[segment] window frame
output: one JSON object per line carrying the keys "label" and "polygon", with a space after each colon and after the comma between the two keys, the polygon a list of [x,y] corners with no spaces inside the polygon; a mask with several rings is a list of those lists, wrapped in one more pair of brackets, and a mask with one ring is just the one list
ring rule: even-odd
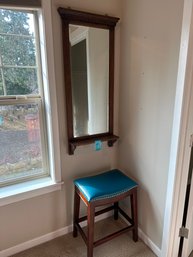
{"label": "window frame", "polygon": [[5,187],[0,189],[0,206],[12,203],[57,190],[61,190],[62,185],[63,183],[61,179],[61,157],[60,148],[58,116],[57,96],[56,91],[56,82],[54,60],[54,49],[52,23],[52,17],[51,8],[52,10],[51,0],[42,0],[42,4],[41,8],[37,7],[33,8],[29,7],[24,8],[11,6],[4,6],[0,4],[0,8],[13,8],[22,10],[26,9],[38,12],[38,21],[39,35],[41,58],[41,64],[42,72],[43,76],[42,81],[44,85],[43,90],[45,104],[44,102],[45,111],[44,109],[46,123],[47,127],[48,147],[49,155],[50,177],[36,179]]}
{"label": "window frame", "polygon": [[[48,156],[49,154],[47,150],[47,127],[45,119],[44,96],[42,78],[41,58],[39,33],[38,22],[38,16],[37,11],[25,10],[24,11],[17,8],[17,12],[18,11],[34,14],[34,36],[30,36],[30,38],[34,38],[35,42],[35,55],[36,63],[35,67],[37,72],[37,77],[38,91],[40,92],[35,95],[13,95],[15,96],[10,95],[0,96],[0,106],[12,105],[33,104],[38,104],[38,109],[40,128],[41,150],[42,158],[41,156],[42,167],[42,171],[38,174],[33,174],[16,178],[5,180],[5,182],[0,182],[0,186],[4,186],[23,182],[35,179],[44,177],[48,177],[50,173],[48,161]],[[3,69],[11,66],[14,68],[24,68],[29,69],[33,66],[18,66],[9,64],[5,65],[1,62],[0,67],[2,74],[2,79],[4,76]],[[25,35],[21,35],[13,34],[12,37],[25,37]],[[6,9],[11,11],[16,9],[14,8],[1,8]],[[6,83],[2,86],[6,88]],[[10,36],[11,34],[7,35]],[[1,60],[1,55],[0,58]]]}
{"label": "window frame", "polygon": [[[49,157],[48,156],[49,154],[47,150],[47,125],[45,119],[44,97],[44,93],[42,79],[41,58],[39,33],[38,22],[38,15],[37,11],[25,10],[20,10],[18,7],[17,10],[18,11],[34,14],[34,37],[30,36],[35,39],[35,53],[36,65],[32,67],[36,67],[37,77],[38,90],[39,92],[35,95],[10,95],[0,96],[0,106],[12,105],[33,104],[38,104],[38,109],[40,129],[41,148],[41,152],[42,156],[41,155],[42,171],[38,174],[33,174],[16,178],[9,179],[4,182],[0,182],[0,186],[5,186],[19,183],[35,179],[44,177],[48,177],[50,173],[48,161]],[[0,67],[2,74],[2,79],[4,76],[3,70],[11,66],[14,68],[23,68],[24,66],[8,65],[1,63]],[[21,35],[14,34],[13,37],[25,37],[25,35]],[[14,8],[0,8],[1,9],[6,9],[11,11],[16,9]],[[25,66],[26,69],[31,68],[31,66]],[[6,88],[6,83],[2,86]]]}

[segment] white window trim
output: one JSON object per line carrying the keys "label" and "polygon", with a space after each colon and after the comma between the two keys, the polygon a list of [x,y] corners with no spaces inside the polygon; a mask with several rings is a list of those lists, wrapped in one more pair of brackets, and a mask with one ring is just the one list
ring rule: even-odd
{"label": "white window trim", "polygon": [[42,0],[41,12],[39,15],[40,30],[40,35],[44,37],[44,41],[40,36],[40,43],[42,59],[43,78],[43,82],[47,90],[44,91],[45,101],[45,112],[47,116],[48,142],[49,151],[50,167],[50,177],[33,180],[1,188],[0,191],[0,206],[2,206],[13,203],[40,195],[52,192],[56,190],[61,190],[62,183],[61,178],[61,163],[60,148],[58,114],[56,88],[56,83],[54,63],[54,53],[53,34],[52,27],[51,0]]}
{"label": "white window trim", "polygon": [[50,177],[45,177],[47,178],[36,179],[38,180],[33,180],[8,186],[0,188],[0,207],[6,205],[13,203],[42,195],[48,193],[58,190],[61,190],[62,182],[58,183],[54,182]]}

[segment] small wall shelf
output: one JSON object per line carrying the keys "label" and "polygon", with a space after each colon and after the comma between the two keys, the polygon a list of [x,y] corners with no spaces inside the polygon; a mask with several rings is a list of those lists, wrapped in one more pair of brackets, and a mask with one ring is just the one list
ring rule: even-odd
{"label": "small wall shelf", "polygon": [[69,150],[69,154],[72,155],[73,155],[75,150],[77,146],[85,145],[94,143],[96,140],[107,141],[107,145],[110,147],[112,147],[116,141],[117,141],[119,137],[113,134],[102,134],[104,135],[98,134],[100,135],[97,135],[81,137],[70,139],[68,144]]}

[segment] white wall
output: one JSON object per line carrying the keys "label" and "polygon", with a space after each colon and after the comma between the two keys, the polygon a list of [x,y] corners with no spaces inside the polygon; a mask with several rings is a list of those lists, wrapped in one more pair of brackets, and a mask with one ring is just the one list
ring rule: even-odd
{"label": "white wall", "polygon": [[89,45],[88,49],[89,53],[88,57],[89,69],[89,78],[90,80],[88,84],[89,89],[88,90],[89,94],[90,110],[89,116],[90,130],[91,134],[94,134],[108,132],[109,128],[108,127],[108,114],[109,109],[107,108],[109,101],[108,102],[109,96],[108,92],[109,86],[109,31],[102,29],[90,28],[88,34],[88,45]]}
{"label": "white wall", "polygon": [[165,0],[161,1],[149,0],[123,0],[123,10],[121,26],[121,63],[120,114],[120,136],[118,156],[119,166],[139,182],[139,225],[144,233],[159,247],[161,246],[167,182],[173,113],[175,94],[179,48],[183,7],[183,0]]}
{"label": "white wall", "polygon": [[[165,0],[161,1],[149,0],[97,0],[53,0],[53,24],[55,53],[55,62],[58,99],[60,125],[60,135],[62,163],[62,175],[64,182],[63,190],[5,206],[0,208],[0,250],[5,249],[71,224],[72,218],[72,208],[73,200],[72,196],[73,188],[72,180],[76,177],[115,167],[117,163],[117,156],[119,161],[119,167],[129,174],[139,182],[139,223],[141,228],[157,246],[161,246],[168,169],[172,122],[180,38],[181,23],[183,7],[183,0]],[[117,146],[110,148],[105,147],[102,151],[94,152],[91,146],[78,147],[74,156],[67,155],[67,144],[65,114],[62,50],[61,23],[56,9],[60,6],[69,7],[85,11],[89,11],[101,14],[107,13],[122,18],[116,29],[115,83],[115,132],[118,132],[118,101],[120,93],[120,134],[118,153]],[[120,24],[121,26],[121,81],[119,93],[119,48]],[[121,4],[123,8],[121,13]]]}
{"label": "white wall", "polygon": [[[120,17],[121,12],[120,1],[118,0],[100,0],[96,1],[92,0],[86,0],[82,1],[78,0],[53,0],[52,5],[54,41],[55,53],[55,64],[58,98],[58,102],[59,118],[62,166],[62,175],[64,183],[63,190],[38,197],[8,205],[0,208],[0,251],[40,236],[71,224],[72,222],[73,188],[72,180],[76,177],[97,172],[106,169],[114,168],[116,165],[117,147],[115,146],[111,148],[106,147],[106,143],[103,144],[103,151],[95,152],[92,145],[79,147],[75,152],[75,155],[71,156],[67,155],[67,142],[66,119],[64,97],[64,86],[63,71],[62,48],[61,23],[57,9],[60,5],[66,7],[70,6],[75,9],[92,12],[100,14],[107,14]],[[119,38],[120,34],[119,27],[116,28],[116,66],[119,67]],[[115,126],[116,132],[118,127],[118,109],[118,97],[115,103]],[[115,79],[115,91],[118,92],[118,87],[119,75],[118,68],[116,68]]]}

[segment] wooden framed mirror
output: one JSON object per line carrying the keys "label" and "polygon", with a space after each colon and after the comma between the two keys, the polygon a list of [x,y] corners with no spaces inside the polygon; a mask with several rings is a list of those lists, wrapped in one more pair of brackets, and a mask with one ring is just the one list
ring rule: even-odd
{"label": "wooden framed mirror", "polygon": [[114,84],[114,33],[116,24],[119,18],[73,10],[59,7],[58,10],[62,20],[64,74],[66,102],[67,118],[68,148],[69,154],[73,154],[77,146],[92,143],[98,140],[103,141],[107,141],[109,147],[113,145],[119,137],[113,134]]}

